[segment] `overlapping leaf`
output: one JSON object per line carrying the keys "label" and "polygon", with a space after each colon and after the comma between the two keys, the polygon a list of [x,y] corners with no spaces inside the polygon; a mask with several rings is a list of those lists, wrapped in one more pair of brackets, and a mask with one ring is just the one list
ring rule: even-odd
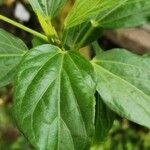
{"label": "overlapping leaf", "polygon": [[77,0],[72,10],[69,14],[67,18],[66,17],[65,27],[68,28],[75,26],[87,21],[91,20],[95,21],[101,26],[105,26],[104,24],[108,25],[111,22],[115,21],[119,21],[127,17],[134,15],[136,16],[141,13],[148,13],[149,11],[150,6],[150,2],[146,0],[121,0],[123,1],[117,0],[87,0],[81,0],[83,1]]}
{"label": "overlapping leaf", "polygon": [[48,44],[46,42],[39,38],[35,36],[34,36],[32,40],[32,46],[35,47],[45,44]]}
{"label": "overlapping leaf", "polygon": [[95,135],[94,144],[96,145],[100,145],[100,143],[102,143],[105,139],[106,137],[107,139],[107,136],[113,124],[115,116],[114,114],[106,105],[102,100],[99,94],[97,92],[96,97],[96,113],[95,128]]}
{"label": "overlapping leaf", "polygon": [[60,10],[63,6],[67,0],[29,0],[30,3],[35,11],[35,12],[39,14],[40,13],[43,17],[48,19],[48,18],[50,19],[57,15]]}
{"label": "overlapping leaf", "polygon": [[[146,15],[150,13],[149,11],[150,7],[150,1],[144,0],[91,0],[81,0],[83,1],[77,0],[72,10],[66,19],[65,23],[64,38],[63,36],[64,42],[65,44],[71,47],[79,48],[82,47],[90,42],[95,40],[100,34],[100,30],[101,31],[105,29],[109,29],[125,27],[130,27],[139,25],[143,24],[146,20]],[[91,38],[91,35],[95,35],[93,36]]]}
{"label": "overlapping leaf", "polygon": [[101,96],[104,101],[109,107],[120,115],[127,118],[132,121],[150,128],[150,73],[150,57],[148,56],[143,56],[143,57],[136,55],[124,50],[122,50],[116,49],[111,51],[105,52],[103,52],[93,60],[93,66],[94,66],[97,77],[98,82],[97,89]]}
{"label": "overlapping leaf", "polygon": [[83,150],[89,147],[94,131],[95,99],[94,101],[95,85],[93,72],[93,68],[89,62],[77,53],[71,51],[67,52],[63,51],[56,47],[51,45],[43,45],[30,51],[23,61],[21,65],[16,79],[14,109],[14,114],[19,128],[29,140],[35,147],[37,149],[44,150],[49,149],[53,150],[57,149],[62,150]]}
{"label": "overlapping leaf", "polygon": [[27,48],[23,42],[21,40],[5,31],[2,29],[0,29],[0,87],[4,86],[10,83],[13,79],[16,69],[17,66],[26,52]]}

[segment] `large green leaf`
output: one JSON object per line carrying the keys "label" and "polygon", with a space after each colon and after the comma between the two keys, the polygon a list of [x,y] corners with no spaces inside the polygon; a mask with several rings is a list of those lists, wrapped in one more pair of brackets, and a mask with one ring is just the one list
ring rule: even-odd
{"label": "large green leaf", "polygon": [[124,17],[127,20],[126,16],[127,17],[134,15],[136,16],[142,13],[148,13],[150,8],[150,1],[144,0],[121,0],[123,1],[117,0],[85,0],[79,1],[81,0],[76,0],[76,2],[72,10],[66,19],[65,23],[65,27],[68,28],[78,25],[82,23],[90,20],[93,21],[101,26],[108,26],[110,22],[112,25],[113,26],[112,22],[116,22],[123,21]]}
{"label": "large green leaf", "polygon": [[97,92],[96,97],[96,112],[95,127],[95,134],[94,145],[99,145],[106,139],[109,132],[113,124],[115,116],[114,114],[106,105],[102,100],[99,94]]}
{"label": "large green leaf", "polygon": [[92,65],[84,58],[79,54],[75,52],[71,51],[66,52],[61,50],[57,47],[50,45],[43,45],[38,47],[37,47],[30,51],[20,66],[16,80],[15,92],[14,101],[14,115],[19,128],[23,133],[35,147],[36,149],[45,150],[53,150],[57,149],[62,150],[81,150],[86,149],[89,145],[94,132],[95,103],[94,95],[95,91],[95,84]]}
{"label": "large green leaf", "polygon": [[97,39],[101,34],[102,30],[107,29],[108,29],[137,26],[142,24],[146,21],[146,17],[147,13],[150,13],[149,11],[150,7],[150,1],[144,0],[91,0],[81,0],[83,1],[77,0],[72,10],[66,19],[65,24],[65,26],[63,38],[64,44],[70,47],[76,48],[77,49],[84,46]]}
{"label": "large green leaf", "polygon": [[13,79],[14,75],[16,71],[16,68],[19,63],[26,52],[27,48],[26,46],[21,40],[7,32],[2,29],[0,29],[0,87],[4,86],[10,83]]}
{"label": "large green leaf", "polygon": [[148,56],[139,56],[131,53],[125,50],[115,49],[107,52],[103,52],[92,61],[93,66],[94,66],[97,77],[98,82],[97,87],[97,89],[101,96],[104,101],[109,107],[120,115],[127,118],[132,121],[150,128],[150,64],[150,57]]}
{"label": "large green leaf", "polygon": [[45,18],[50,19],[57,15],[60,10],[63,6],[67,0],[29,0],[29,1],[33,8],[35,12],[39,14],[39,13]]}

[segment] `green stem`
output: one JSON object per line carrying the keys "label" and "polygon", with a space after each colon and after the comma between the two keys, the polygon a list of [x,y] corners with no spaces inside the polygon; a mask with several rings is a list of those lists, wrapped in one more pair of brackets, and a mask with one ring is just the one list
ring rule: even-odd
{"label": "green stem", "polygon": [[85,34],[79,43],[76,49],[77,49],[81,48],[87,39],[93,32],[95,29],[96,28],[100,25],[99,24],[97,21],[93,20],[89,21],[91,22],[91,26],[90,27]]}
{"label": "green stem", "polygon": [[2,20],[17,27],[29,33],[42,39],[47,42],[48,42],[48,40],[47,36],[44,35],[36,31],[25,26],[21,24],[6,17],[2,15],[0,15],[0,20]]}
{"label": "green stem", "polygon": [[100,46],[98,42],[99,41],[94,41],[92,44],[93,49],[96,55],[100,53],[101,52],[103,52],[103,50]]}
{"label": "green stem", "polygon": [[93,32],[94,28],[92,25],[87,32],[85,34],[77,46],[76,50],[77,48],[77,50],[82,47],[84,43],[91,34]]}

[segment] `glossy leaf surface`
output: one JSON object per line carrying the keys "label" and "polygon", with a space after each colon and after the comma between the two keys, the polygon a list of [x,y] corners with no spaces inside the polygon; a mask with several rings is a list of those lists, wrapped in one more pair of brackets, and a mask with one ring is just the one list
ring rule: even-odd
{"label": "glossy leaf surface", "polygon": [[150,128],[150,73],[150,57],[148,56],[139,56],[131,53],[125,50],[115,49],[107,52],[103,52],[93,60],[93,65],[95,69],[95,71],[97,75],[98,84],[97,85],[97,89],[105,103],[113,110],[123,117],[125,117],[130,120]]}
{"label": "glossy leaf surface", "polygon": [[94,92],[95,94],[95,84],[92,65],[84,58],[79,54],[75,52],[71,51],[63,51],[56,47],[51,45],[42,45],[30,51],[20,66],[16,80],[15,92],[14,101],[14,115],[19,128],[29,140],[36,149],[45,150],[53,150],[57,149],[62,150],[82,150],[88,148],[90,144],[94,131],[95,105]]}
{"label": "glossy leaf surface", "polygon": [[0,87],[4,86],[12,82],[16,69],[16,68],[20,62],[22,58],[26,52],[27,48],[26,46],[21,40],[14,36],[2,29],[0,29]]}

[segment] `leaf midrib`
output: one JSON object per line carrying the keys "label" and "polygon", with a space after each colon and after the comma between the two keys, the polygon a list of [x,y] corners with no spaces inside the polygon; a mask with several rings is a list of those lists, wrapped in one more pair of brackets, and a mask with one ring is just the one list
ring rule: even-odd
{"label": "leaf midrib", "polygon": [[58,81],[59,85],[58,92],[59,93],[58,96],[58,103],[57,108],[58,106],[57,110],[58,108],[58,135],[57,146],[57,150],[61,149],[60,148],[60,141],[61,143],[60,139],[61,125],[60,126],[61,122],[61,112],[60,108],[61,110],[60,101],[61,97],[60,92],[61,94],[60,90],[61,92],[61,75],[63,67],[64,57],[65,54],[62,53],[62,57],[61,61],[60,65],[61,63],[60,68],[58,76]]}

